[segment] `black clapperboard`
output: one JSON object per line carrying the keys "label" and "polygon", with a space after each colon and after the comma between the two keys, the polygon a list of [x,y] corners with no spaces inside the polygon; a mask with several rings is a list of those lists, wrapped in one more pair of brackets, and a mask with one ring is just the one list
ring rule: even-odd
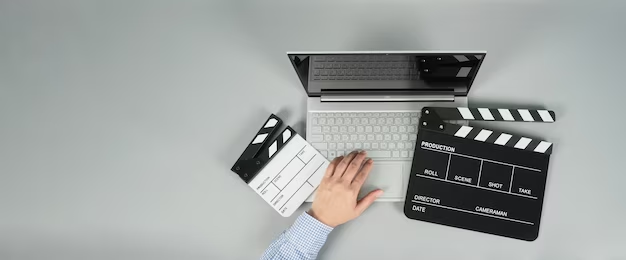
{"label": "black clapperboard", "polygon": [[276,135],[283,121],[273,113],[266,121],[231,169],[275,210],[284,217],[290,216],[314,191],[318,187],[328,165],[329,161],[292,129],[288,125],[280,134]]}
{"label": "black clapperboard", "polygon": [[422,111],[404,211],[408,218],[497,235],[530,241],[535,240],[538,235],[549,161],[553,145],[548,142],[475,127],[446,123],[445,120],[517,121],[532,122],[555,122],[555,112],[546,110],[512,109],[426,107]]}

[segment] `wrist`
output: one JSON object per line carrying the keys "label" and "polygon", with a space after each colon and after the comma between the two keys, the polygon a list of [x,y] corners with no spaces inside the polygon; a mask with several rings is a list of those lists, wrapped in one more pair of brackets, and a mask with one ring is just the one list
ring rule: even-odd
{"label": "wrist", "polygon": [[308,210],[306,213],[321,223],[329,227],[334,228],[337,226],[330,223],[324,219],[322,218],[318,215],[316,213],[313,209]]}

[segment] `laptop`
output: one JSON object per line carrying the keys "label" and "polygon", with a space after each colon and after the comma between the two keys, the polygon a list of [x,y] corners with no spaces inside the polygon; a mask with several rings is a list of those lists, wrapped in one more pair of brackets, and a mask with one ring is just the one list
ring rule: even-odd
{"label": "laptop", "polygon": [[[484,51],[368,51],[366,52],[287,52],[288,56],[308,97],[307,106],[306,139],[329,160],[358,149],[366,150],[374,162],[374,166],[360,196],[378,187],[386,192],[377,201],[404,201],[408,183],[421,109],[426,106],[467,106],[467,96],[486,54]],[[313,193],[306,201],[312,201],[315,195]],[[457,122],[452,123],[463,124],[468,122]]]}

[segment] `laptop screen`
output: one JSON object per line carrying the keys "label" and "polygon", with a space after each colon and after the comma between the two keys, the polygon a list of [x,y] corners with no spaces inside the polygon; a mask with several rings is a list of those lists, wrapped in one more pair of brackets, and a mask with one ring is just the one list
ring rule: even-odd
{"label": "laptop screen", "polygon": [[347,53],[288,53],[289,58],[308,96],[335,95],[396,95],[451,94],[459,96],[467,95],[486,53],[485,52],[455,53],[418,52],[412,53],[385,53],[381,52],[369,53],[362,53],[351,52]]}

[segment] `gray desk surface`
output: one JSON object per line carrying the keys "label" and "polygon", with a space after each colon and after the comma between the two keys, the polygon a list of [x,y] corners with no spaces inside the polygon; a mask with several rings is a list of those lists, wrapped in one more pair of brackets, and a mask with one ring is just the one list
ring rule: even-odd
{"label": "gray desk surface", "polygon": [[403,216],[400,203],[377,203],[359,219],[334,231],[320,256],[329,259],[626,259],[626,175],[623,171],[625,70],[625,7],[614,4],[573,5],[536,2],[470,2],[405,3],[398,1],[379,3],[289,1],[266,3],[247,1],[64,1],[1,1],[0,6],[0,259],[255,259],[270,242],[296,218],[280,218],[228,170],[261,122],[270,112],[278,112],[289,123],[302,126],[305,115],[305,95],[284,54],[289,50],[360,50],[471,49],[488,50],[487,59],[470,95],[472,103],[545,106],[558,112],[557,124],[500,124],[498,128],[546,138],[556,144],[552,158],[540,234],[532,243],[409,220]]}

